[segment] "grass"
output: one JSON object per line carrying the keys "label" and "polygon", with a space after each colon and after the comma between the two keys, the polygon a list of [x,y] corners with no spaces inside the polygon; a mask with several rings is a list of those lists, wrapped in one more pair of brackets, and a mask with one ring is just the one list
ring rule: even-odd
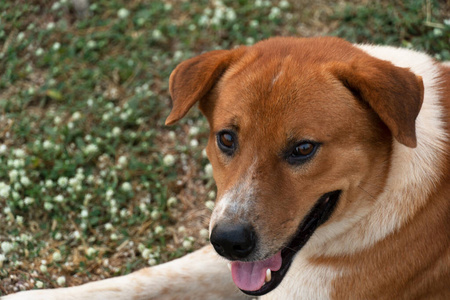
{"label": "grass", "polygon": [[292,35],[303,36],[334,34],[356,42],[370,42],[397,45],[425,50],[439,59],[449,59],[450,20],[448,8],[438,2],[409,1],[403,2],[377,1],[360,4],[336,4],[332,1],[187,1],[91,1],[87,17],[79,18],[69,0],[42,1],[0,1],[0,295],[26,289],[77,285],[89,281],[124,274],[146,266],[158,264],[180,256],[207,243],[208,220],[215,196],[215,189],[210,166],[203,152],[208,132],[206,122],[195,109],[175,127],[164,127],[164,120],[169,112],[168,76],[178,63],[203,51],[228,48],[243,44],[251,45],[259,40],[276,35]]}

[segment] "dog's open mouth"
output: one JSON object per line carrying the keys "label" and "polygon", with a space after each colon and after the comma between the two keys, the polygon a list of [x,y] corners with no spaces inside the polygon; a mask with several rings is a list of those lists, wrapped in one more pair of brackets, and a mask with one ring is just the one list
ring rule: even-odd
{"label": "dog's open mouth", "polygon": [[251,262],[245,262],[235,261],[231,262],[231,271],[233,280],[239,289],[246,294],[254,296],[261,296],[273,290],[280,284],[287,272],[295,255],[306,243],[318,227],[328,220],[335,208],[342,191],[338,190],[322,195],[301,223],[296,233],[293,237],[288,245],[274,255],[264,260]]}

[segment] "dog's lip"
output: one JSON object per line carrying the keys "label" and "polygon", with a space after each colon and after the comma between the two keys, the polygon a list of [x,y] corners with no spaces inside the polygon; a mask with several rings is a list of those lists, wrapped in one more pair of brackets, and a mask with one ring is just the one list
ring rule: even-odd
{"label": "dog's lip", "polygon": [[276,288],[281,282],[289,269],[290,266],[295,255],[306,243],[318,227],[328,220],[336,207],[341,191],[340,189],[335,191],[329,192],[321,196],[307,215],[300,224],[298,230],[291,240],[290,243],[281,250],[282,263],[281,268],[277,271],[272,271],[271,280],[263,285],[259,290],[252,291],[240,290],[244,293],[253,296],[261,296],[270,292]]}

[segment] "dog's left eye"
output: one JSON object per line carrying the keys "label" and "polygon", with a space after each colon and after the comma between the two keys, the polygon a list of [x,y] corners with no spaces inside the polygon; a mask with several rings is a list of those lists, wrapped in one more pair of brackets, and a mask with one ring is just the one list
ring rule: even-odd
{"label": "dog's left eye", "polygon": [[300,164],[305,162],[314,156],[315,153],[318,147],[318,143],[307,141],[303,141],[305,142],[301,142],[294,147],[290,152],[287,157],[287,161],[291,164]]}
{"label": "dog's left eye", "polygon": [[234,133],[230,131],[226,130],[222,131],[220,131],[217,135],[217,143],[220,150],[226,154],[230,156],[233,155],[233,154],[236,149],[236,138]]}

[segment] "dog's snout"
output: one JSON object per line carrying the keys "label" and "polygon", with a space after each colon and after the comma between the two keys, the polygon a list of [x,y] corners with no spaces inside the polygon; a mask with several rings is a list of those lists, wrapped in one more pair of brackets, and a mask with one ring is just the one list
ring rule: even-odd
{"label": "dog's snout", "polygon": [[218,224],[213,228],[210,239],[211,243],[219,255],[231,260],[240,260],[245,258],[251,254],[255,247],[256,243],[256,235],[252,227],[246,224]]}

